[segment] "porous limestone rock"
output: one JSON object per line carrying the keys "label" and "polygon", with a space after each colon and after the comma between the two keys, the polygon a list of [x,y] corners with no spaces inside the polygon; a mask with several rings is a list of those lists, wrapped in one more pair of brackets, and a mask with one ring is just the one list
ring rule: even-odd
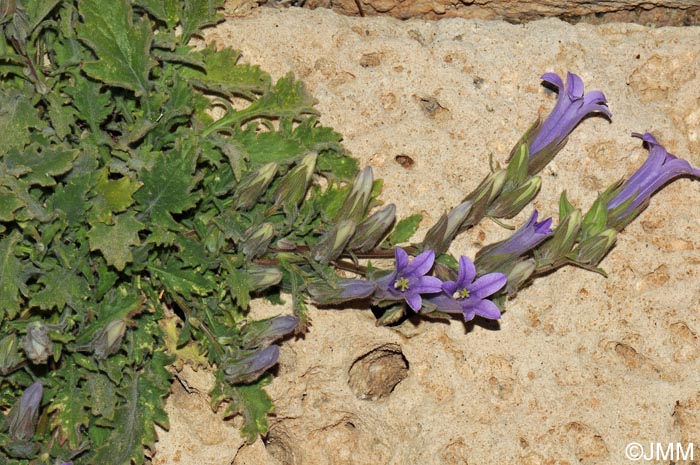
{"label": "porous limestone rock", "polygon": [[[342,14],[354,16],[365,15],[387,15],[402,19],[417,18],[437,19],[451,17],[504,20],[513,23],[522,23],[533,20],[550,17],[564,18],[570,21],[603,22],[621,21],[649,23],[657,25],[680,25],[697,24],[700,19],[700,6],[696,0],[656,0],[652,2],[645,0],[443,0],[306,0],[292,3],[301,4],[309,8],[329,8]],[[228,0],[232,2],[237,2],[242,0]]]}
{"label": "porous limestone rock", "polygon": [[[198,407],[207,422],[219,421],[199,399],[203,386],[189,394],[179,386],[169,401],[172,431],[160,431],[156,463],[325,465],[396,464],[624,464],[627,443],[694,441],[700,384],[700,182],[683,179],[672,184],[654,197],[648,210],[619,236],[617,246],[602,263],[609,277],[570,267],[537,280],[509,303],[499,325],[413,318],[393,328],[378,327],[370,310],[311,310],[311,330],[303,337],[284,343],[274,382],[268,387],[277,408],[266,440],[245,447],[233,424],[223,426],[230,432],[202,433],[195,430],[205,422],[192,420]],[[519,25],[463,19],[398,21],[390,18],[348,18],[326,10],[258,9],[251,17],[230,20],[209,31],[205,39],[242,50],[243,58],[279,77],[290,71],[305,81],[318,102],[322,122],[345,135],[345,144],[362,166],[371,165],[377,178],[384,178],[383,200],[396,203],[399,215],[424,214],[418,238],[487,174],[489,157],[503,164],[512,146],[537,116],[552,109],[557,96],[541,85],[539,76],[546,71],[579,73],[588,88],[604,90],[614,115],[611,122],[600,116],[585,119],[556,158],[542,173],[543,187],[535,203],[542,217],[556,215],[559,193],[566,188],[571,203],[585,210],[606,186],[634,172],[648,153],[629,133],[650,131],[672,152],[700,166],[700,28],[650,28],[621,24],[576,26],[554,19]],[[457,240],[451,251],[472,256],[480,246],[505,238],[509,232],[487,220]],[[290,311],[256,302],[252,313],[258,318]],[[531,213],[528,209],[511,222],[517,226]],[[385,390],[373,383],[394,383]]]}

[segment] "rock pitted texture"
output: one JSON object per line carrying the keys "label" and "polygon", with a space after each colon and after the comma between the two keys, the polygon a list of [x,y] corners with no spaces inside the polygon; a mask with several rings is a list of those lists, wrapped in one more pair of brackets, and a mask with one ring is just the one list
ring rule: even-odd
{"label": "rock pitted texture", "polygon": [[[369,310],[311,310],[312,326],[308,335],[283,345],[278,374],[269,388],[278,409],[268,438],[244,448],[232,425],[208,434],[193,432],[195,408],[200,404],[202,417],[217,422],[197,396],[205,387],[182,390],[170,402],[172,433],[162,432],[155,463],[326,465],[330,464],[627,464],[624,452],[627,443],[698,441],[700,381],[700,183],[681,179],[656,196],[648,210],[621,234],[616,247],[602,264],[610,278],[570,267],[539,280],[509,303],[499,326],[412,320],[394,328],[378,328]],[[487,173],[490,154],[500,163],[537,115],[548,112],[556,97],[540,85],[539,76],[547,71],[580,73],[588,88],[604,90],[614,114],[613,123],[597,116],[584,121],[555,160],[543,173],[543,188],[535,204],[542,216],[556,215],[559,192],[565,188],[572,203],[586,210],[600,190],[639,167],[648,152],[629,133],[651,131],[670,151],[700,166],[700,28],[650,29],[635,25],[575,26],[553,19],[521,25],[458,19],[436,22],[346,18],[326,11],[260,9],[249,18],[228,21],[209,33],[207,39],[239,48],[246,58],[279,77],[292,70],[318,99],[323,122],[346,135],[346,145],[364,166],[370,165],[385,182],[384,200],[396,203],[401,216],[422,212],[425,217],[419,236],[446,210],[461,200]],[[479,246],[504,238],[508,232],[486,221],[454,244],[453,252],[473,255]],[[261,317],[282,311],[259,303],[254,312]],[[201,381],[190,372],[182,374],[183,382],[198,386]],[[394,385],[382,391],[381,382]],[[513,222],[522,222],[529,210]]]}
{"label": "rock pitted texture", "polygon": [[340,13],[355,16],[360,14],[360,8],[365,15],[379,15],[384,14],[403,19],[420,17],[431,19],[454,17],[503,20],[514,23],[520,23],[547,17],[562,17],[571,20],[589,19],[594,20],[604,15],[615,15],[607,20],[620,20],[624,17],[628,20],[636,16],[639,20],[656,24],[682,23],[682,21],[697,21],[700,8],[696,0],[658,0],[651,2],[644,0],[601,0],[595,1],[583,0],[392,0],[305,0],[304,5],[311,8],[319,7],[330,8]]}

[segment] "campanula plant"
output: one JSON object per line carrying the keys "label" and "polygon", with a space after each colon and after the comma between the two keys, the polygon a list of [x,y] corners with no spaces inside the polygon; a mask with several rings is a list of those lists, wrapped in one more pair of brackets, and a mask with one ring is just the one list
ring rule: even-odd
{"label": "campanula plant", "polygon": [[[614,245],[618,233],[644,209],[653,193],[678,176],[698,177],[700,171],[668,153],[649,133],[641,136],[651,150],[647,162],[625,182],[612,184],[584,214],[562,195],[556,228],[551,217],[539,222],[537,210],[506,239],[482,248],[472,259],[453,249],[453,240],[486,218],[499,222],[517,217],[537,195],[543,181],[537,174],[563,146],[569,134],[590,114],[611,115],[601,91],[585,93],[582,80],[570,72],[565,81],[549,72],[542,79],[560,92],[552,113],[517,142],[505,166],[494,164],[491,173],[432,226],[421,241],[411,240],[422,218],[418,214],[397,220],[397,207],[380,201],[382,181],[374,179],[371,167],[360,170],[341,144],[341,135],[319,123],[314,99],[291,74],[275,81],[257,66],[242,64],[234,49],[192,48],[190,40],[221,19],[222,0],[171,2],[111,0],[0,1],[1,84],[0,89],[0,126],[9,129],[0,139],[0,431],[0,463],[100,465],[144,464],[153,453],[157,426],[169,428],[165,403],[175,373],[186,365],[214,370],[216,382],[210,394],[212,408],[226,407],[225,417],[241,417],[241,432],[250,442],[266,432],[273,405],[264,388],[287,340],[309,327],[309,302],[331,309],[373,307],[379,324],[396,324],[428,314],[467,321],[500,318],[511,298],[534,278],[570,264],[600,272],[599,263]],[[281,305],[278,316],[256,321],[249,314],[251,299],[263,297]],[[226,109],[220,119],[210,116],[215,105]]]}

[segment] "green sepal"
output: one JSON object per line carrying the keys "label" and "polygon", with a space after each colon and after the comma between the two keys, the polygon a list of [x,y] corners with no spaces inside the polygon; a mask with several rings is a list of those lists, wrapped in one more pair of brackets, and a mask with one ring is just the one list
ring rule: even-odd
{"label": "green sepal", "polygon": [[604,230],[608,219],[608,215],[606,207],[607,202],[604,196],[599,196],[594,202],[585,216],[583,220],[582,233],[582,239],[593,237]]}

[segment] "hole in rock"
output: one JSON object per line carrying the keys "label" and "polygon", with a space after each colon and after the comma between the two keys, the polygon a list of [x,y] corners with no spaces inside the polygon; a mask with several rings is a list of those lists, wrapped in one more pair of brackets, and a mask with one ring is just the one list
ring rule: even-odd
{"label": "hole in rock", "polygon": [[402,380],[408,376],[409,365],[398,344],[385,344],[372,350],[355,360],[350,369],[348,384],[356,397],[365,400],[377,400],[387,397]]}

